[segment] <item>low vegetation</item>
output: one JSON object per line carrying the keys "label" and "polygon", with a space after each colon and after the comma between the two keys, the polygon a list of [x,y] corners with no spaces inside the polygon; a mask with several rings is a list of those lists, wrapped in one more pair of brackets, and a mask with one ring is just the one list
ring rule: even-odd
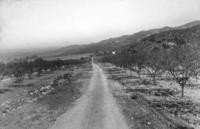
{"label": "low vegetation", "polygon": [[88,61],[83,58],[74,60],[58,60],[60,59],[54,60],[46,60],[42,58],[33,56],[34,57],[29,57],[17,59],[11,62],[7,63],[0,63],[0,79],[3,79],[5,76],[14,78],[15,80],[15,82],[22,82],[25,77],[32,78],[32,77],[34,74],[38,76],[39,76],[43,73],[45,73],[53,71],[59,69],[63,69],[68,66],[71,65],[79,64],[84,63]]}

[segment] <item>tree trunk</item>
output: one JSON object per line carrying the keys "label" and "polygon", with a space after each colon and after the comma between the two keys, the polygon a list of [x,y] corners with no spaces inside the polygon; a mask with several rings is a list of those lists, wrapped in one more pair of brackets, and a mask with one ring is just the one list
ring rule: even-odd
{"label": "tree trunk", "polygon": [[32,79],[32,74],[30,73],[28,73],[28,79]]}
{"label": "tree trunk", "polygon": [[196,76],[196,83],[198,80],[198,76]]}
{"label": "tree trunk", "polygon": [[4,77],[5,76],[1,76],[0,74],[0,81],[2,81]]}
{"label": "tree trunk", "polygon": [[131,72],[131,76],[132,78],[134,74],[132,70],[130,70]]}
{"label": "tree trunk", "polygon": [[139,72],[138,70],[137,75],[138,73],[138,78],[141,80],[140,70]]}
{"label": "tree trunk", "polygon": [[182,84],[181,89],[181,97],[184,97],[184,86]]}
{"label": "tree trunk", "polygon": [[153,85],[156,85],[156,75],[153,75]]}
{"label": "tree trunk", "polygon": [[38,77],[42,76],[41,75],[41,71],[38,71]]}

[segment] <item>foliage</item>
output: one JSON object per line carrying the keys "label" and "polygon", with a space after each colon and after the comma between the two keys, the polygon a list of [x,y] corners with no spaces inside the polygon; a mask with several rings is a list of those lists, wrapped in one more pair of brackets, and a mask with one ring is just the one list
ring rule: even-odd
{"label": "foliage", "polygon": [[54,70],[59,69],[63,66],[68,65],[73,65],[87,62],[84,60],[45,60],[41,58],[37,57],[31,58],[33,57],[25,57],[27,58],[16,59],[13,61],[6,64],[4,63],[0,63],[0,75],[3,79],[4,76],[13,76],[15,77],[15,81],[18,82],[22,81],[26,73],[31,79],[31,76],[33,72],[37,72],[40,77],[40,75],[41,73],[46,71],[49,69]]}
{"label": "foliage", "polygon": [[165,58],[166,60],[165,68],[170,72],[174,80],[181,86],[182,90],[182,98],[184,95],[184,88],[186,84],[191,77],[194,77],[199,73],[200,69],[200,59],[198,49],[193,46],[189,45],[181,45],[183,46],[176,47],[171,50],[166,55],[167,58]]}
{"label": "foliage", "polygon": [[162,74],[163,70],[163,66],[162,65],[163,61],[162,52],[158,52],[154,53],[150,53],[148,56],[148,58],[146,62],[146,66],[145,68],[150,76],[152,77],[153,84],[156,84],[156,77]]}
{"label": "foliage", "polygon": [[182,36],[178,36],[170,35],[170,40],[168,39],[159,39],[155,36],[151,36],[147,39],[145,39],[138,43],[134,44],[130,46],[125,50],[117,55],[111,56],[107,56],[103,58],[102,57],[102,61],[112,63],[122,67],[124,67],[137,72],[139,77],[140,77],[140,73],[144,68],[152,78],[153,83],[155,84],[158,76],[163,74],[164,73],[168,72],[170,73],[172,78],[181,86],[182,92],[182,96],[184,96],[184,88],[186,85],[189,79],[193,77],[197,77],[199,75],[200,71],[200,64],[199,49],[198,44],[192,44],[185,38],[180,37]]}
{"label": "foliage", "polygon": [[141,45],[137,45],[139,46],[135,46],[134,49],[131,50],[130,48],[129,53],[130,56],[126,56],[132,59],[131,60],[129,63],[128,61],[129,65],[129,69],[133,70],[133,71],[137,72],[139,79],[140,77],[141,79],[140,74],[143,68],[145,68],[147,59],[148,59],[148,56],[147,56],[149,52],[148,51],[148,50]]}

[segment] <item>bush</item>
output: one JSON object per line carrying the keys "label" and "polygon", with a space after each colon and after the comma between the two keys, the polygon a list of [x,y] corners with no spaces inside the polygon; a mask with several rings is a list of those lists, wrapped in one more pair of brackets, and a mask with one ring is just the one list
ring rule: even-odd
{"label": "bush", "polygon": [[[31,78],[32,73],[36,72],[37,74],[38,72],[38,76],[40,76],[42,72],[47,71],[50,69],[53,70],[59,69],[63,66],[70,65],[74,65],[79,64],[87,62],[83,60],[45,60],[41,58],[37,57],[32,58],[30,57],[25,57],[27,58],[16,59],[13,61],[6,64],[4,63],[0,63],[0,77],[5,76],[13,76],[16,78],[16,82],[21,82],[26,74]],[[71,77],[69,75],[65,75],[66,79],[67,78]]]}

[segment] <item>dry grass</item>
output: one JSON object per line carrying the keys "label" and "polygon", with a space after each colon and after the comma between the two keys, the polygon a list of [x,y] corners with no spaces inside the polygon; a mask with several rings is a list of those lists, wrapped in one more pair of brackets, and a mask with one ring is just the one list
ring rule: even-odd
{"label": "dry grass", "polygon": [[[34,78],[30,80],[26,80],[20,84],[16,84],[8,86],[8,89],[12,89],[12,92],[6,91],[0,95],[0,128],[7,129],[46,129],[54,123],[57,118],[69,108],[72,104],[72,102],[76,100],[81,94],[80,90],[82,87],[84,81],[88,81],[87,79],[90,78],[90,73],[87,71],[81,71],[87,69],[88,69],[92,66],[84,65],[80,65],[78,66],[69,68],[65,70],[60,70],[38,77]],[[46,89],[50,91],[46,93],[44,87],[47,88],[51,85],[53,80],[59,76],[63,74],[68,72],[72,73],[72,78],[70,82],[66,81],[58,85],[52,87],[54,88]],[[85,79],[79,80],[84,74]]]}

